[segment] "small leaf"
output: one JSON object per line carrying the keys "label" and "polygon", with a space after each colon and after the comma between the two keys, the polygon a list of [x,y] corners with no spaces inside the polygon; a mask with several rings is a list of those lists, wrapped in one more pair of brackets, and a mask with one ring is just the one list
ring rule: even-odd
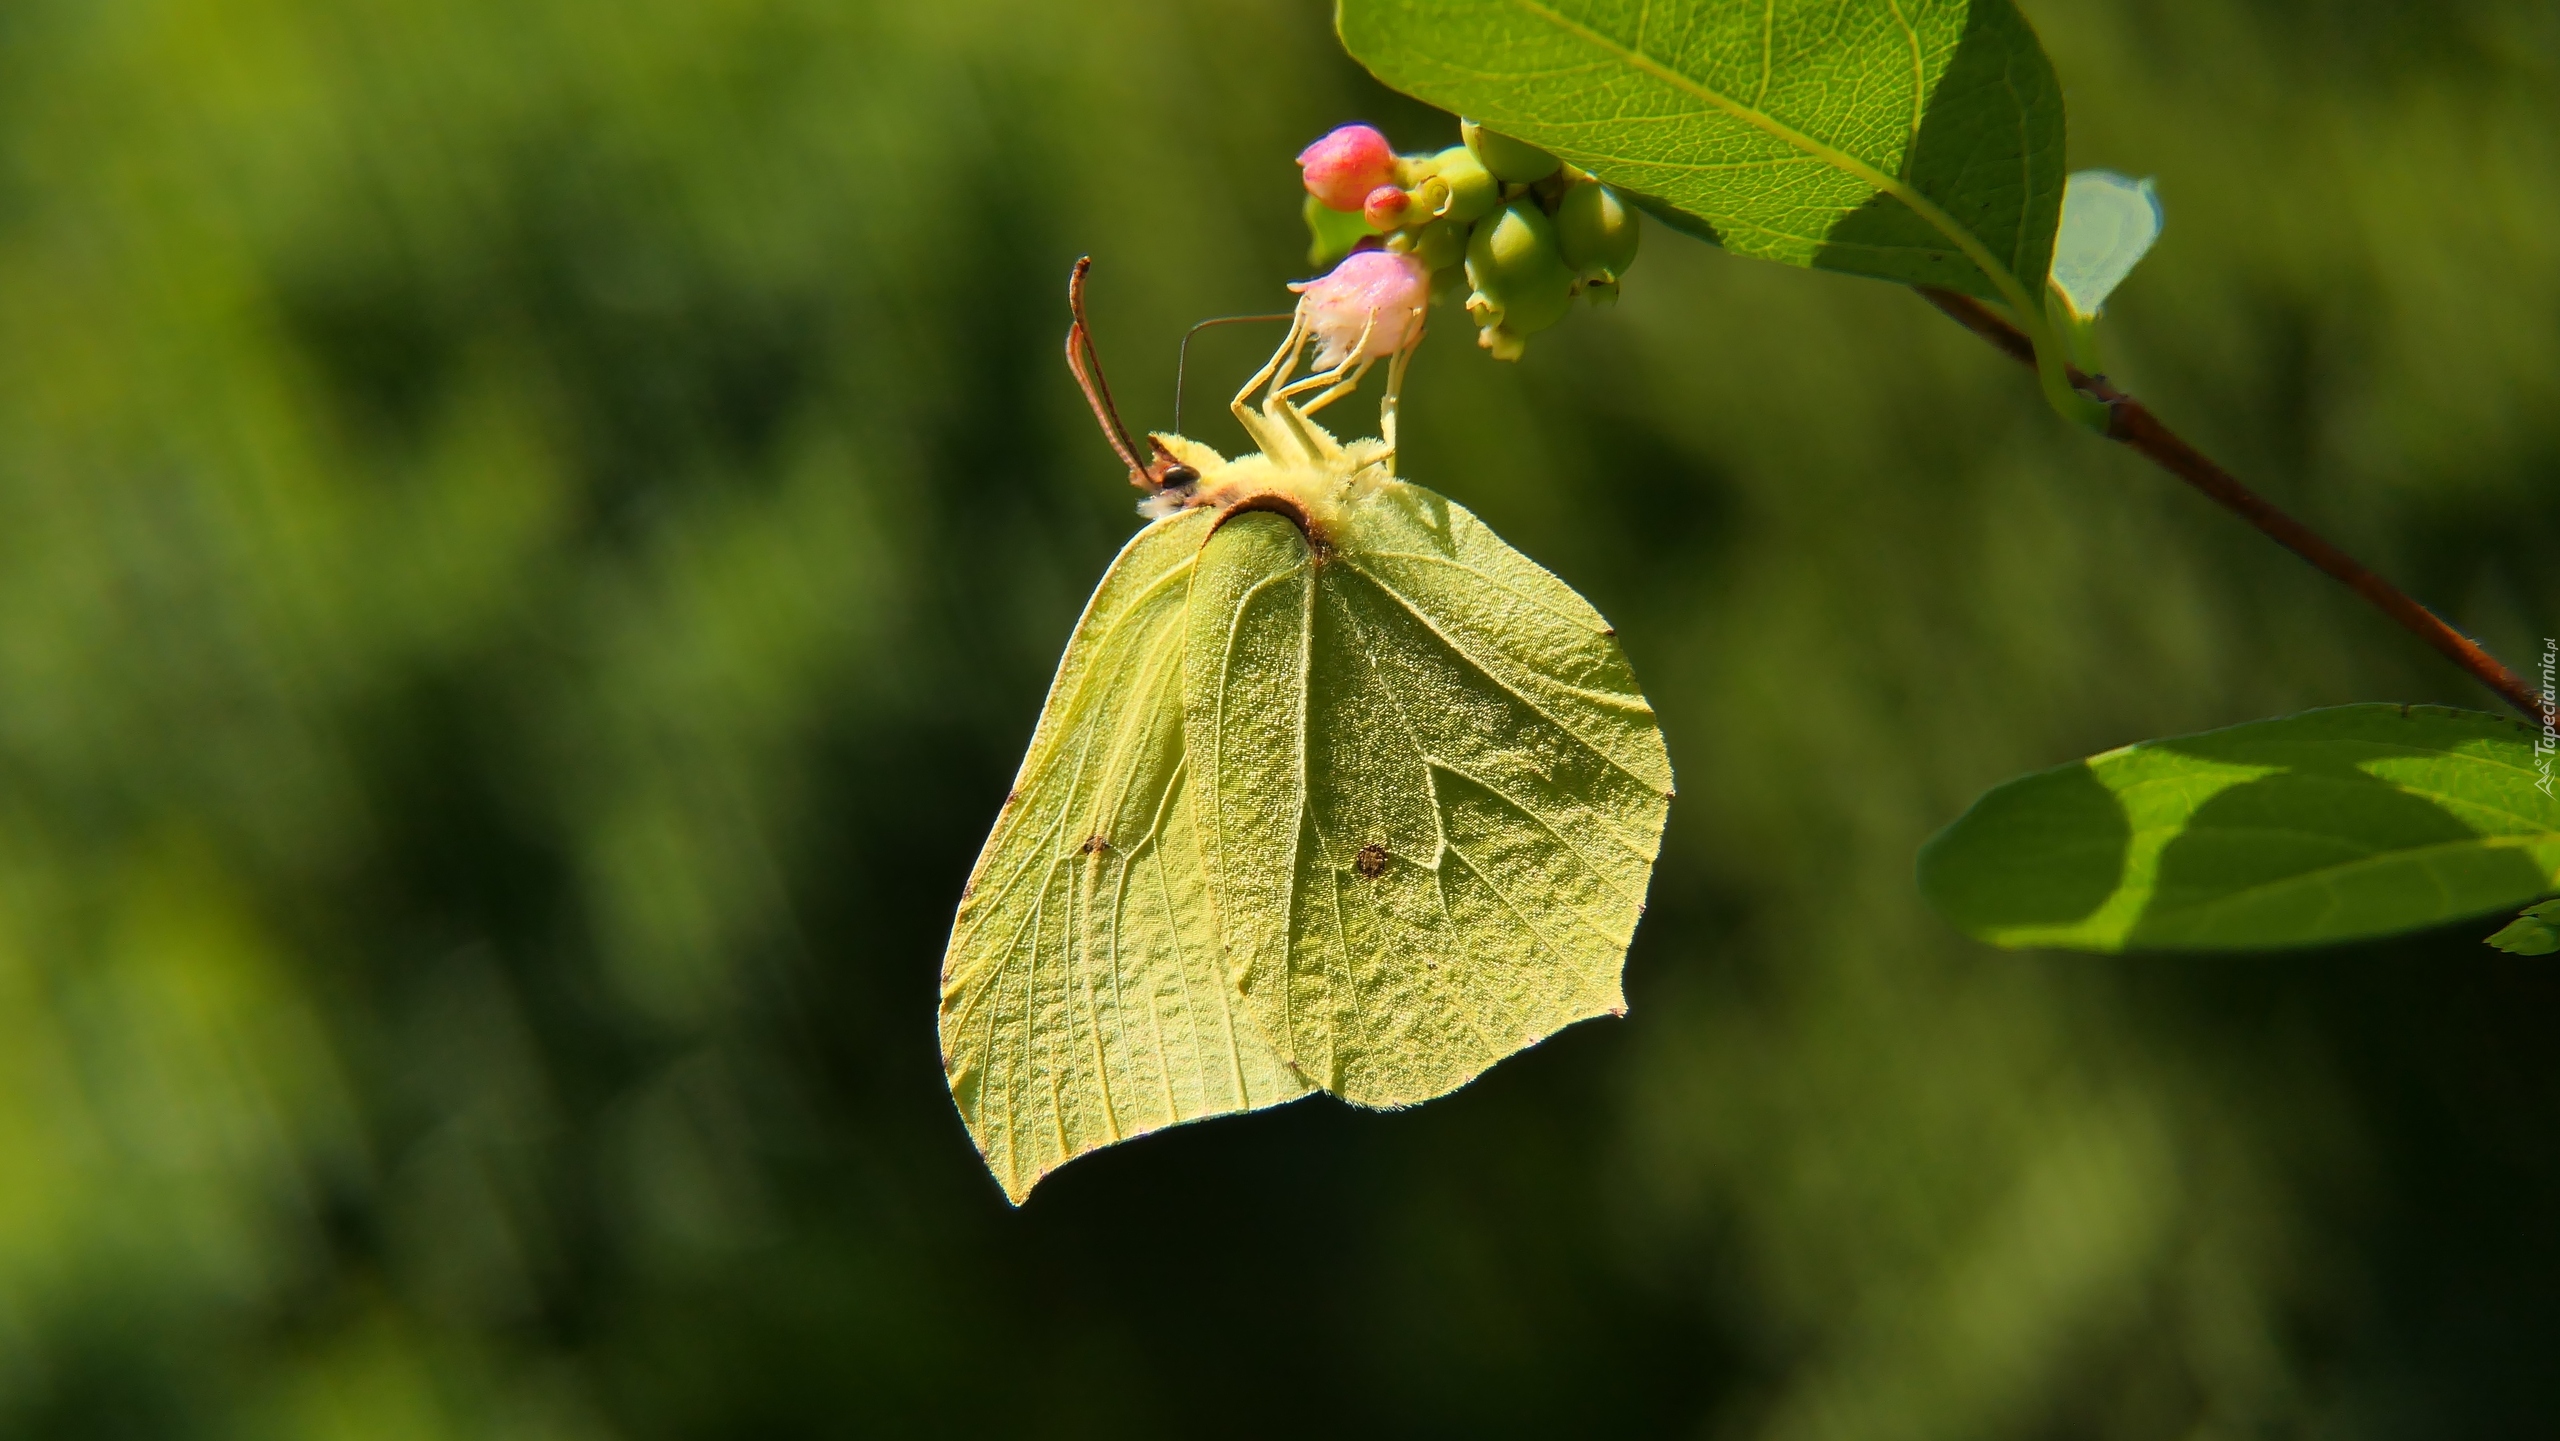
{"label": "small leaf", "polygon": [[2094,317],[2157,240],[2165,219],[2152,179],[2137,180],[2106,169],[2075,172],[2068,178],[2051,269],[2052,284],[2078,317]]}
{"label": "small leaf", "polygon": [[2340,707],[2133,746],[2008,782],[1990,791],[1921,850],[1918,881],[1926,898],[1960,929],[1994,944],[2103,951],[2267,949],[2382,937],[2520,905],[2560,887],[2560,811],[2523,722],[2444,708],[2371,704]]}
{"label": "small leaf", "polygon": [[1361,241],[1375,233],[1361,213],[1336,211],[1326,206],[1315,196],[1309,194],[1302,199],[1302,214],[1310,234],[1310,245],[1307,255],[1309,265],[1326,270],[1351,253]]}
{"label": "small leaf", "polygon": [[1345,47],[1387,84],[1555,154],[1648,201],[1648,208],[1739,253],[1907,283],[1948,287],[2008,303],[2032,326],[2041,326],[2041,302],[2063,190],[2064,111],[2057,82],[2034,34],[2009,0],[1774,0],[1751,5],[1700,0],[1340,0],[1337,25]]}
{"label": "small leaf", "polygon": [[2560,901],[2551,901],[2529,908],[2516,919],[2486,939],[2486,944],[2508,953],[2523,956],[2541,956],[2560,951]]}

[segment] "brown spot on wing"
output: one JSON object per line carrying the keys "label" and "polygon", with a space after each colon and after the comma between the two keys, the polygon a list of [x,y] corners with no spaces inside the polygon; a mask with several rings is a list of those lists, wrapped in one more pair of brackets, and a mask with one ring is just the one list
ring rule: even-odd
{"label": "brown spot on wing", "polygon": [[1089,836],[1079,848],[1082,853],[1089,855],[1097,855],[1111,849],[1111,843],[1103,836],[1097,833]]}
{"label": "brown spot on wing", "polygon": [[1356,869],[1364,878],[1375,879],[1386,870],[1388,853],[1382,844],[1372,843],[1363,847],[1356,855],[1354,863]]}

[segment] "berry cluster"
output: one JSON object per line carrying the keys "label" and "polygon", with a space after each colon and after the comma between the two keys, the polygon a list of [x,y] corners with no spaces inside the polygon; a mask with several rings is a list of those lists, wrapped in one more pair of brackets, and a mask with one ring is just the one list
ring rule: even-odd
{"label": "berry cluster", "polygon": [[1435,153],[1397,155],[1379,131],[1361,123],[1337,128],[1298,156],[1308,194],[1303,210],[1313,238],[1309,261],[1326,266],[1362,251],[1379,250],[1413,259],[1432,278],[1434,290],[1454,289],[1461,263],[1468,292],[1464,305],[1479,329],[1479,343],[1499,359],[1518,359],[1528,336],[1561,320],[1578,294],[1598,303],[1615,300],[1621,275],[1634,260],[1640,236],[1638,214],[1621,196],[1588,174],[1534,147],[1462,120],[1462,144]]}

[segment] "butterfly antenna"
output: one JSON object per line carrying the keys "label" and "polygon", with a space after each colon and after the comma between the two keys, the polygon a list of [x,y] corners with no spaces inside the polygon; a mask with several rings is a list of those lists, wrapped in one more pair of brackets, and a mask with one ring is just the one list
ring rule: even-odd
{"label": "butterfly antenna", "polygon": [[1238,315],[1213,318],[1198,322],[1187,331],[1179,348],[1173,415],[1173,429],[1178,435],[1181,431],[1181,419],[1187,372],[1187,351],[1193,337],[1203,329],[1231,324],[1291,321],[1295,315],[1293,311],[1259,315]]}
{"label": "butterfly antenna", "polygon": [[1136,441],[1121,418],[1111,395],[1092,336],[1084,305],[1084,287],[1092,262],[1090,256],[1078,258],[1071,271],[1068,299],[1073,320],[1065,345],[1066,360],[1108,441],[1129,470],[1131,485],[1151,491],[1196,478],[1196,474],[1158,449],[1153,462],[1143,459]]}

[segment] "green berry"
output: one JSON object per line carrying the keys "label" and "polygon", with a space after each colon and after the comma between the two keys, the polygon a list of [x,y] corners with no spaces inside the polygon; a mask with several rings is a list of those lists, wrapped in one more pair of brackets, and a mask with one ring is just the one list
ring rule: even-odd
{"label": "green berry", "polygon": [[1411,250],[1427,267],[1436,272],[1460,263],[1465,257],[1468,241],[1467,226],[1455,220],[1445,218],[1433,221],[1415,231]]}
{"label": "green berry", "polygon": [[1532,184],[1557,172],[1561,163],[1556,157],[1531,145],[1485,129],[1471,120],[1461,120],[1461,132],[1465,145],[1494,176],[1506,183]]}
{"label": "green berry", "polygon": [[1576,278],[1562,257],[1554,223],[1531,198],[1523,196],[1477,224],[1468,242],[1466,271],[1474,292],[1467,301],[1467,310],[1485,332],[1484,342],[1499,358],[1516,358],[1524,338],[1557,322],[1569,311]]}
{"label": "green berry", "polygon": [[1609,187],[1595,182],[1574,185],[1562,198],[1555,217],[1559,241],[1565,261],[1587,283],[1614,286],[1635,258],[1641,237],[1639,213]]}
{"label": "green berry", "polygon": [[1494,210],[1501,201],[1500,182],[1462,145],[1411,162],[1415,199],[1423,214],[1469,224]]}

